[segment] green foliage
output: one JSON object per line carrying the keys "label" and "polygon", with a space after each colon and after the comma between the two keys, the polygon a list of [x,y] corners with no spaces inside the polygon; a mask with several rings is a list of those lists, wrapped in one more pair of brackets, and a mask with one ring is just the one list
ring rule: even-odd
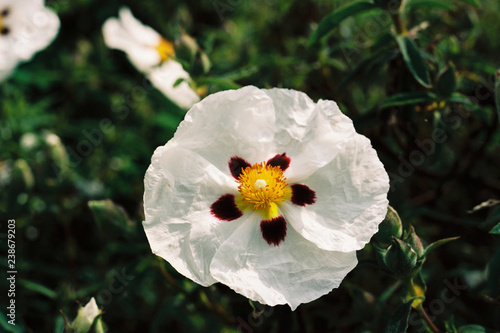
{"label": "green foliage", "polygon": [[[46,1],[61,16],[61,31],[53,44],[16,69],[13,76],[0,84],[0,209],[2,234],[8,219],[16,219],[16,266],[19,272],[16,288],[16,326],[9,325],[5,310],[0,313],[0,330],[10,332],[63,332],[78,315],[80,306],[94,298],[101,312],[91,331],[128,332],[319,332],[420,332],[436,330],[443,332],[499,332],[498,307],[500,296],[500,213],[498,172],[500,161],[500,87],[498,73],[500,2],[469,0],[459,1],[410,0],[395,10],[389,8],[390,1],[317,0],[313,1],[140,1]],[[369,137],[391,178],[389,214],[370,244],[357,253],[360,263],[335,291],[292,312],[286,306],[264,307],[248,301],[222,284],[204,288],[180,275],[167,263],[152,254],[141,224],[144,218],[142,202],[144,176],[155,148],[169,141],[185,113],[156,90],[129,62],[122,52],[106,48],[101,35],[102,23],[126,4],[138,18],[175,42],[177,57],[193,77],[197,88],[206,94],[247,85],[292,88],[306,92],[312,99],[334,99],[344,113],[351,117],[358,131]],[[6,272],[6,241],[0,243],[2,269]],[[2,293],[9,288],[5,279],[0,284]],[[0,306],[6,309],[6,297],[1,297]]]}

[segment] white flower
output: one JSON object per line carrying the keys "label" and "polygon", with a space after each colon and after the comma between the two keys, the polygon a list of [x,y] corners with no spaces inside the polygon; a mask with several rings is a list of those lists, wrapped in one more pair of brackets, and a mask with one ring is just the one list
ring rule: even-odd
{"label": "white flower", "polygon": [[386,213],[388,201],[389,178],[367,137],[356,133],[351,120],[340,112],[335,102],[321,100],[315,103],[303,93],[285,89],[260,90],[254,87],[217,93],[207,97],[187,112],[173,139],[155,151],[145,178],[144,208],[145,214],[144,228],[153,252],[167,260],[182,274],[205,287],[219,281],[249,298],[269,305],[288,304],[294,310],[299,304],[311,301],[339,286],[342,280],[357,264],[355,251],[361,249],[377,230]]}
{"label": "white flower", "polygon": [[0,82],[10,75],[19,62],[30,60],[35,53],[47,47],[57,35],[60,25],[59,19],[55,13],[45,7],[43,0],[0,0]]}
{"label": "white flower", "polygon": [[[176,54],[172,43],[166,40],[158,33],[150,27],[144,25],[134,17],[129,9],[125,7],[120,9],[119,14],[119,18],[110,18],[103,24],[103,35],[105,43],[111,48],[122,50],[126,53],[131,63],[140,71],[147,75],[155,87],[159,89],[165,96],[183,108],[189,108],[195,103],[199,101],[199,97],[193,89],[189,86],[190,76],[182,67],[183,66],[172,58]],[[179,79],[184,79],[180,84],[173,86]]]}

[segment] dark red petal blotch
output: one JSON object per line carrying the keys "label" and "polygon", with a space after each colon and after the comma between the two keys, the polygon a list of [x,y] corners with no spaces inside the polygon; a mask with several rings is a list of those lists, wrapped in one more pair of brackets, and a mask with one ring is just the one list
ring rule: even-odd
{"label": "dark red petal blotch", "polygon": [[284,171],[289,167],[290,163],[290,158],[286,156],[286,153],[282,153],[284,154],[278,154],[269,160],[267,161],[267,165],[276,166],[280,166],[281,170]]}
{"label": "dark red petal blotch", "polygon": [[293,184],[295,185],[291,185],[292,193],[292,195],[291,200],[293,204],[300,206],[304,206],[308,204],[312,204],[315,203],[316,199],[316,195],[314,191],[312,190],[307,186],[302,184]]}
{"label": "dark red petal blotch", "polygon": [[249,163],[242,158],[237,156],[232,156],[229,162],[229,168],[231,173],[234,178],[238,179],[238,178],[244,169],[251,166]]}
{"label": "dark red petal blotch", "polygon": [[287,229],[285,217],[281,216],[276,217],[270,220],[262,220],[260,224],[261,232],[263,237],[266,242],[270,245],[278,246],[285,238]]}
{"label": "dark red petal blotch", "polygon": [[235,220],[243,215],[243,213],[237,206],[235,202],[235,196],[231,194],[225,194],[218,199],[211,205],[210,210],[213,215],[220,220],[229,221]]}

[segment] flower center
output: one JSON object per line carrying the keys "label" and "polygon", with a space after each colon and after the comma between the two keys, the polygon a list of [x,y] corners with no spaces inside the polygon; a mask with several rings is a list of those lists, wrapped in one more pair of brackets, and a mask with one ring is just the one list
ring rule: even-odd
{"label": "flower center", "polygon": [[241,173],[237,180],[239,184],[238,188],[240,195],[237,201],[243,210],[251,208],[258,211],[266,218],[272,218],[278,215],[277,205],[286,200],[290,199],[291,195],[291,191],[287,183],[280,166],[271,166],[263,162],[245,168]]}
{"label": "flower center", "polygon": [[175,52],[174,48],[173,43],[170,42],[163,38],[161,38],[160,43],[156,46],[155,50],[156,49],[160,55],[161,59],[161,61],[165,61],[166,60],[170,57],[175,56]]}

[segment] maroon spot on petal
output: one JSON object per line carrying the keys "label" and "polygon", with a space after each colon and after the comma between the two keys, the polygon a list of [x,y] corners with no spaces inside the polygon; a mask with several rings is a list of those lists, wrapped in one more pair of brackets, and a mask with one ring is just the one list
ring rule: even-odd
{"label": "maroon spot on petal", "polygon": [[234,195],[230,194],[225,194],[218,199],[211,205],[210,210],[213,215],[220,220],[229,221],[235,220],[243,215],[243,212],[239,210],[236,204]]}
{"label": "maroon spot on petal", "polygon": [[229,167],[230,171],[234,178],[238,179],[244,169],[251,166],[248,162],[244,160],[244,159],[237,156],[232,156],[229,162]]}
{"label": "maroon spot on petal", "polygon": [[284,154],[278,154],[269,160],[268,159],[267,165],[276,166],[280,166],[281,170],[284,171],[289,167],[290,162],[290,158],[286,156],[286,153],[282,153]]}
{"label": "maroon spot on petal", "polygon": [[285,238],[287,229],[286,225],[286,221],[282,215],[277,217],[270,220],[262,220],[260,224],[261,233],[265,241],[270,245],[278,246]]}
{"label": "maroon spot on petal", "polygon": [[316,199],[316,195],[314,191],[312,190],[307,186],[302,184],[293,184],[295,185],[291,185],[292,193],[292,195],[291,200],[293,204],[300,206],[304,206],[308,204],[312,204],[315,203]]}

